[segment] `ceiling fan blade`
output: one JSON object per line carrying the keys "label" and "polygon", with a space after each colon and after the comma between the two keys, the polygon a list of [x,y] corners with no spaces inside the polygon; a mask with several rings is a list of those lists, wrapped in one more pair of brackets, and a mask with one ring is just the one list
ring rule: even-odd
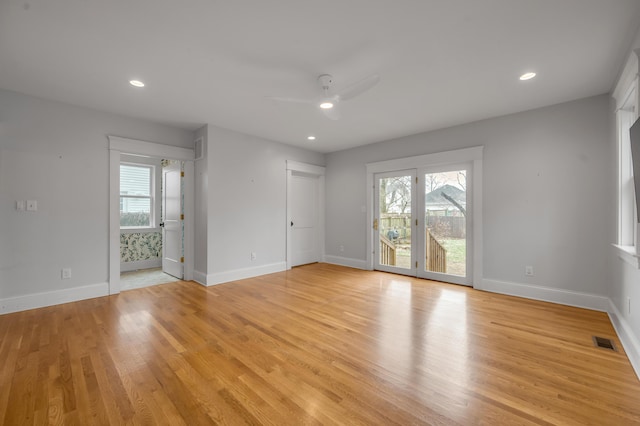
{"label": "ceiling fan blade", "polygon": [[372,88],[381,80],[378,74],[373,74],[359,81],[348,86],[337,95],[340,100],[348,100],[353,98]]}
{"label": "ceiling fan blade", "polygon": [[321,110],[326,117],[332,120],[339,120],[341,116],[340,113],[339,108],[337,104],[334,104],[334,107],[330,109],[321,109]]}
{"label": "ceiling fan blade", "polygon": [[278,102],[295,103],[306,104],[310,104],[314,102],[313,100],[295,98],[287,97],[280,97],[266,96],[265,99],[266,99]]}

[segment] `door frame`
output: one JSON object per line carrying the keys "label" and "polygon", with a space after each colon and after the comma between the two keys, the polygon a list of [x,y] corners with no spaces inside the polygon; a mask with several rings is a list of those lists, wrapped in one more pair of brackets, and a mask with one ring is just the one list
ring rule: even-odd
{"label": "door frame", "polygon": [[374,270],[374,233],[373,226],[374,208],[374,190],[375,186],[374,177],[375,173],[382,173],[391,171],[428,168],[453,164],[472,163],[472,178],[474,190],[472,196],[473,211],[471,221],[472,225],[473,245],[471,262],[472,270],[468,275],[472,278],[471,285],[475,288],[481,288],[483,273],[482,252],[483,243],[482,234],[483,229],[482,222],[482,178],[483,146],[474,147],[404,158],[375,162],[366,164],[367,210],[366,255],[367,270]]}
{"label": "door frame", "polygon": [[319,260],[324,262],[325,252],[325,167],[290,160],[286,160],[286,173],[287,177],[286,186],[286,221],[285,225],[286,231],[286,270],[291,269],[292,247],[292,236],[290,224],[292,220],[292,209],[291,202],[292,198],[291,187],[292,183],[291,180],[294,173],[303,173],[310,176],[315,176],[318,180],[318,189],[317,193],[318,199],[318,219],[317,236]]}
{"label": "door frame", "polygon": [[122,154],[128,154],[163,158],[184,161],[185,176],[184,197],[184,212],[185,216],[184,223],[184,280],[193,280],[194,258],[194,196],[195,192],[194,181],[194,149],[185,148],[110,135],[107,135],[109,140],[109,274],[109,294],[116,294],[120,292],[120,242],[119,197],[120,179],[119,168]]}

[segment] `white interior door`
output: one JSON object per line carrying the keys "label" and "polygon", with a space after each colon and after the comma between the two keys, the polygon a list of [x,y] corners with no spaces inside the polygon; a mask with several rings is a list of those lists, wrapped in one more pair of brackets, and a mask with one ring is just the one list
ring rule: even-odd
{"label": "white interior door", "polygon": [[166,273],[181,279],[183,278],[183,251],[182,247],[183,239],[183,235],[181,205],[181,171],[179,166],[179,162],[173,162],[168,166],[163,168],[162,175],[163,182],[162,201],[162,241],[163,245],[162,270]]}
{"label": "white interior door", "polygon": [[289,223],[291,235],[291,266],[296,266],[320,261],[319,239],[318,230],[319,225],[318,202],[318,177],[294,173],[289,180],[290,184],[290,223]]}

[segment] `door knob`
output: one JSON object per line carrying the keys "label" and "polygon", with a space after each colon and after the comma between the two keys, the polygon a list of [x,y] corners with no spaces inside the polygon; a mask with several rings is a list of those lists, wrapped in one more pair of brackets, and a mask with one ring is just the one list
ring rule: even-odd
{"label": "door knob", "polygon": [[291,220],[291,226],[295,225],[294,224],[293,220],[292,222]]}

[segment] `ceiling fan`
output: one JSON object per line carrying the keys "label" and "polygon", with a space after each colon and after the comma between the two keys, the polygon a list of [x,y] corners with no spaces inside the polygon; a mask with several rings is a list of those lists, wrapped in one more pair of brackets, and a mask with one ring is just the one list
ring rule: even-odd
{"label": "ceiling fan", "polygon": [[322,93],[315,99],[301,99],[285,97],[267,97],[269,99],[280,102],[299,103],[317,105],[325,116],[332,120],[340,120],[339,103],[354,98],[372,88],[379,82],[380,78],[377,74],[370,75],[346,87],[340,93],[332,93],[333,77],[329,74],[321,74],[317,79],[319,85]]}

